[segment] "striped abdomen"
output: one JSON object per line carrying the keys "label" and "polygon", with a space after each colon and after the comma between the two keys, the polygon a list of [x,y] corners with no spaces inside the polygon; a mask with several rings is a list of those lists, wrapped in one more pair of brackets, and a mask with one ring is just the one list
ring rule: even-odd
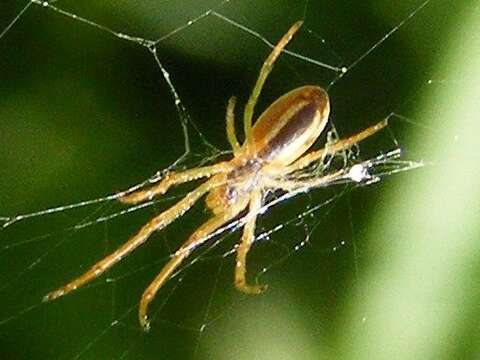
{"label": "striped abdomen", "polygon": [[266,109],[256,122],[252,129],[253,133],[254,153],[259,158],[269,163],[287,165],[294,161],[309,149],[324,129],[328,119],[330,106],[327,93],[321,88],[317,86],[304,86],[293,90],[282,96]]}

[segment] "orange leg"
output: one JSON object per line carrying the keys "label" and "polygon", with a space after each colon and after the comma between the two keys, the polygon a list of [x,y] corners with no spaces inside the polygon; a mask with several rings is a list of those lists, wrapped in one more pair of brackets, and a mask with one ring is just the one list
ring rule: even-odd
{"label": "orange leg", "polygon": [[[302,20],[294,23],[273,49],[270,54],[264,62],[260,71],[255,85],[245,107],[244,114],[244,129],[247,147],[253,147],[252,120],[255,106],[262,90],[265,82],[273,67],[274,63],[293,36],[303,24]],[[250,152],[254,152],[254,148],[250,148]]]}
{"label": "orange leg", "polygon": [[164,266],[160,272],[152,282],[146,289],[142,295],[139,307],[139,321],[145,331],[149,331],[148,308],[150,303],[154,298],[156,294],[163,284],[167,281],[178,266],[182,263],[184,259],[188,257],[193,250],[207,240],[213,232],[236,216],[245,208],[246,204],[242,202],[231,207],[225,212],[212,218],[197,229],[189,238],[174,254],[168,263]]}
{"label": "orange leg", "polygon": [[228,171],[230,167],[227,162],[222,162],[214,165],[191,169],[176,173],[174,172],[167,174],[158,184],[146,189],[140,190],[124,195],[119,198],[120,201],[127,204],[135,204],[143,201],[150,200],[154,197],[166,193],[171,186],[191,181],[205,177],[209,177],[218,173]]}
{"label": "orange leg", "polygon": [[329,155],[332,155],[340,151],[350,148],[355,144],[371,136],[388,125],[387,119],[382,121],[357,133],[347,138],[339,140],[331,144],[327,144],[324,148],[309,153],[297,160],[292,164],[286,167],[282,171],[283,174],[288,174],[298,170],[300,170],[308,166],[312,163]]}
{"label": "orange leg", "polygon": [[235,156],[239,155],[239,152],[241,147],[238,141],[236,134],[234,122],[234,110],[236,102],[236,96],[231,96],[228,102],[226,114],[226,123],[227,137],[232,149]]}
{"label": "orange leg", "polygon": [[98,262],[82,275],[60,288],[47,294],[43,300],[48,301],[53,300],[66,294],[84,285],[99,276],[122,259],[125,256],[144,243],[154,231],[160,230],[168,225],[191,208],[198,199],[213,188],[219,185],[218,179],[211,179],[198,187],[187,195],[181,200],[170,208],[157,216],[142,227],[140,231],[119,248],[115,251]]}
{"label": "orange leg", "polygon": [[305,188],[308,189],[318,187],[326,186],[337,180],[341,179],[344,174],[345,176],[345,170],[341,169],[332,173],[316,178],[304,180],[286,180],[270,179],[265,182],[265,186],[269,188],[276,189],[280,189],[286,191],[293,191]]}
{"label": "orange leg", "polygon": [[258,294],[267,289],[267,285],[248,285],[246,279],[246,257],[255,239],[255,226],[257,217],[262,205],[262,195],[260,191],[256,191],[251,196],[251,200],[248,215],[247,214],[248,219],[244,227],[244,230],[241,241],[237,249],[236,265],[235,272],[235,285],[238,290],[250,294]]}

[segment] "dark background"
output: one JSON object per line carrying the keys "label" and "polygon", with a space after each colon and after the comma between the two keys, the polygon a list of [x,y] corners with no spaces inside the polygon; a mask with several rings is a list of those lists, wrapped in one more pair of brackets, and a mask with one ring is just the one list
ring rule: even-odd
{"label": "dark background", "polygon": [[[78,230],[71,226],[124,209],[113,201],[50,216],[44,215],[18,223],[0,231],[0,357],[7,359],[182,359],[197,358],[248,359],[387,358],[396,349],[361,327],[370,318],[351,302],[369,300],[370,290],[378,285],[369,280],[378,259],[395,266],[382,249],[394,240],[381,231],[372,236],[371,229],[389,225],[388,216],[377,216],[390,206],[388,194],[403,184],[420,184],[423,169],[387,177],[371,187],[339,186],[290,199],[263,215],[258,224],[261,233],[285,222],[285,227],[254,247],[249,258],[249,277],[271,285],[266,295],[248,297],[233,290],[234,258],[221,256],[239,239],[239,232],[220,235],[221,245],[200,250],[181,273],[160,291],[151,309],[154,319],[151,333],[143,334],[136,319],[136,305],[144,289],[166,261],[169,253],[185,240],[189,233],[209,216],[202,203],[170,227],[152,237],[151,241],[93,284],[54,303],[41,304],[42,295],[79,274],[123,242],[147,220],[173,202],[172,196],[140,211]],[[184,153],[184,137],[172,95],[148,49],[46,8],[32,5],[0,40],[0,216],[9,216],[105,196],[140,182],[174,162]],[[440,139],[435,116],[425,117],[422,108],[436,90],[462,78],[444,70],[445,53],[455,40],[454,34],[468,14],[479,10],[474,1],[433,1],[341,78],[335,72],[286,55],[278,61],[257,107],[257,113],[286,91],[305,84],[332,85],[329,89],[332,105],[331,119],[341,136],[355,132],[394,112],[414,121],[393,117],[389,130],[361,146],[363,158],[394,147],[394,139],[399,142],[408,159],[438,161],[419,138],[430,136]],[[299,18],[306,24],[289,46],[290,51],[336,66],[349,66],[418,7],[420,1],[233,1],[220,8],[218,1],[75,2],[59,0],[53,5],[116,31],[149,39],[158,39],[212,8],[274,42]],[[259,40],[212,14],[158,44],[157,51],[191,119],[189,126],[191,151],[179,167],[195,166],[218,150],[229,150],[225,135],[224,115],[227,98],[238,95],[237,121],[269,48]],[[473,358],[478,348],[478,321],[466,322],[459,318],[477,319],[478,309],[469,303],[476,293],[468,293],[465,303],[441,303],[447,307],[467,308],[452,324],[456,335],[441,351],[443,358]],[[438,317],[413,318],[390,331],[390,339],[408,339],[418,331],[421,345],[406,341],[420,358],[433,357],[440,348],[428,336],[445,335]],[[0,26],[3,30],[25,4],[8,1],[0,5]],[[439,329],[425,335],[417,321]],[[411,253],[420,252],[415,238],[409,239]],[[312,208],[312,215],[295,221],[295,217]],[[379,309],[378,314],[395,314],[395,308]],[[173,192],[174,197],[184,195],[189,185]],[[404,208],[415,209],[416,203],[405,199]],[[416,274],[426,283],[433,281],[428,274]],[[294,250],[306,238],[310,243]],[[322,207],[323,201],[339,197]],[[375,330],[382,334],[381,321]]]}

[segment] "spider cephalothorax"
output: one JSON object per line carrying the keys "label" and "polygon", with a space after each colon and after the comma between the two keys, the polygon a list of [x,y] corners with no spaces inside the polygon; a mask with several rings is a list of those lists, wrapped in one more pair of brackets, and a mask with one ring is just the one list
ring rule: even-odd
{"label": "spider cephalothorax", "polygon": [[85,273],[62,287],[46,295],[44,299],[48,301],[65,295],[99,276],[148,239],[151,234],[167,226],[190,209],[196,201],[207,193],[206,203],[213,213],[213,217],[198,228],[175,253],[142,295],[139,307],[139,321],[146,330],[149,326],[147,310],[156,293],[182,262],[194,249],[208,239],[212,233],[246,211],[243,234],[236,251],[235,286],[245,293],[258,294],[265,289],[266,285],[249,285],[246,280],[246,256],[255,239],[255,221],[262,209],[264,194],[271,190],[294,191],[300,189],[324,186],[344,176],[344,169],[305,179],[295,179],[291,175],[326,157],[348,148],[386,126],[386,120],[378,123],[352,136],[327,144],[324,148],[304,154],[314,143],[326,126],[330,109],[328,94],[319,86],[305,86],[294,89],[281,97],[266,109],[252,126],[252,120],[255,106],[264,84],[276,60],[286,45],[301,26],[303,22],[296,22],[281,39],[264,62],[255,86],[245,107],[243,120],[245,137],[243,144],[239,145],[234,126],[234,109],[236,100],[233,96],[228,102],[226,118],[228,139],[232,147],[234,158],[211,165],[167,174],[158,184],[146,189],[120,195],[119,200],[130,205],[149,200],[166,192],[171,186],[203,178],[209,178],[174,205],[152,219],[124,244],[111,254],[101,260]]}

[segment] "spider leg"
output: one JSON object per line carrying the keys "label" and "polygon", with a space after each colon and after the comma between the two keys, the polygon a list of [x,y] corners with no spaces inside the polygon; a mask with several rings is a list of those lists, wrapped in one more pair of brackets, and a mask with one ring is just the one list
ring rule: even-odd
{"label": "spider leg", "polygon": [[305,180],[296,180],[274,179],[273,178],[265,180],[265,186],[269,188],[276,189],[280,189],[288,192],[291,191],[295,191],[301,189],[310,189],[310,188],[326,186],[339,179],[345,174],[345,170],[341,169],[330,174],[325,175],[318,178],[309,179]]}
{"label": "spider leg", "polygon": [[218,173],[228,171],[230,167],[227,162],[221,162],[214,165],[191,169],[180,172],[173,172],[169,173],[157,184],[151,187],[132,192],[119,197],[119,201],[128,204],[134,204],[151,199],[156,196],[166,193],[171,186],[199,179],[203,177],[209,177]]}
{"label": "spider leg", "polygon": [[98,262],[82,275],[76,278],[58,289],[47,294],[42,301],[50,301],[62,296],[84,285],[99,276],[122,259],[126,255],[131,252],[146,241],[152,233],[165,227],[191,208],[198,199],[213,188],[219,185],[219,181],[215,179],[211,179],[198,187],[187,195],[181,200],[174,205],[151,220],[140,229],[140,231],[115,251]]}
{"label": "spider leg", "polygon": [[255,191],[251,196],[251,200],[248,215],[248,220],[244,226],[244,230],[241,241],[236,251],[237,252],[235,274],[235,285],[238,290],[250,294],[259,294],[267,289],[267,285],[248,285],[246,279],[246,257],[255,239],[255,226],[257,217],[262,205],[262,196],[260,191]]}
{"label": "spider leg", "polygon": [[230,144],[232,148],[234,155],[238,155],[241,146],[238,141],[236,134],[234,122],[234,110],[236,102],[236,96],[231,96],[228,102],[226,116],[226,123],[227,137]]}
{"label": "spider leg", "polygon": [[213,232],[236,216],[245,208],[246,204],[244,203],[239,203],[231,207],[225,212],[214,217],[199,227],[179,249],[175,252],[170,260],[146,289],[141,298],[139,308],[139,320],[141,325],[145,331],[149,331],[148,308],[150,303],[154,298],[157,292],[163,284],[167,281],[178,266],[182,263],[184,259],[188,257],[193,250],[207,240]]}
{"label": "spider leg", "polygon": [[298,170],[300,170],[308,166],[312,163],[329,155],[332,155],[338,152],[349,148],[355,144],[371,136],[385,127],[386,127],[388,123],[387,119],[385,119],[372,126],[369,127],[347,138],[339,140],[331,144],[327,144],[324,148],[309,153],[300,158],[290,165],[282,169],[282,174],[288,174]]}
{"label": "spider leg", "polygon": [[[287,44],[302,25],[304,21],[299,21],[294,23],[273,49],[270,54],[264,62],[260,71],[255,85],[245,107],[244,114],[244,129],[247,147],[251,147],[254,145],[252,131],[252,120],[255,106],[259,97],[266,80],[273,67],[274,63]],[[253,153],[255,149],[251,149]]]}

